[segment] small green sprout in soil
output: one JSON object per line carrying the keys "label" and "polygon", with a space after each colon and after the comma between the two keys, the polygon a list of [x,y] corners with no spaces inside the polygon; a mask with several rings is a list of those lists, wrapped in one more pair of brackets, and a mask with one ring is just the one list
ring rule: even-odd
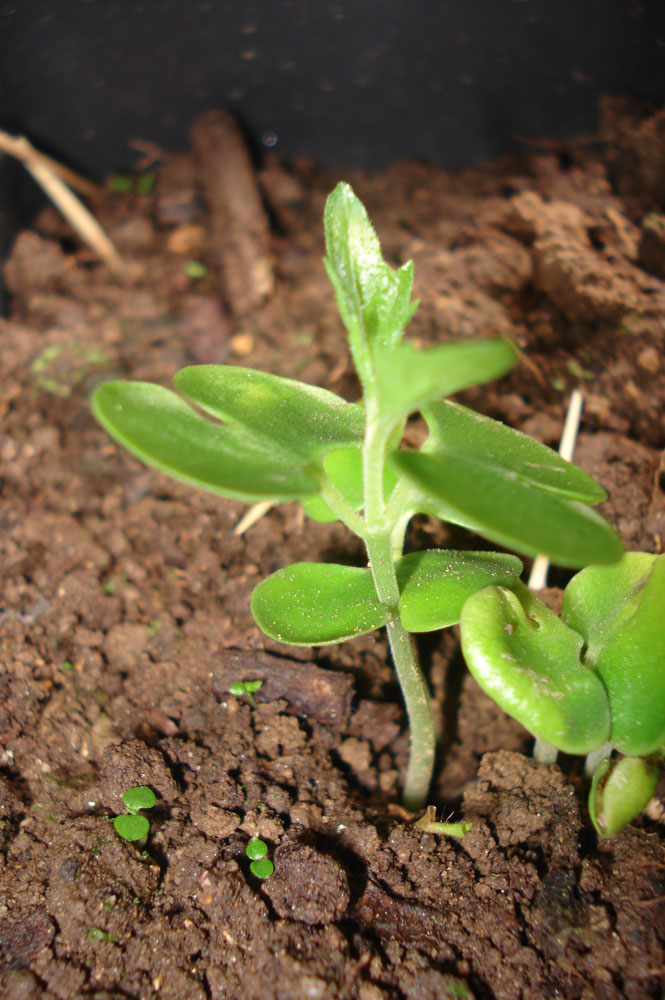
{"label": "small green sprout in soil", "polygon": [[208,268],[200,261],[192,259],[188,261],[184,264],[182,269],[184,274],[188,277],[194,280],[200,280],[207,276],[208,272]]}
{"label": "small green sprout in soil", "polygon": [[[279,570],[258,585],[250,599],[254,619],[268,636],[286,643],[309,646],[336,643],[385,627],[410,726],[410,751],[403,792],[404,804],[414,812],[425,805],[435,760],[436,732],[427,682],[415,655],[412,635],[458,624],[465,601],[486,585],[512,586],[523,570],[519,558],[503,552],[436,550],[403,553],[406,529],[413,515],[426,514],[465,527],[503,547],[532,556],[542,553],[565,568],[616,562],[623,550],[619,538],[591,506],[606,498],[603,489],[592,478],[543,445],[446,397],[505,375],[519,361],[517,349],[505,339],[452,341],[420,349],[402,338],[418,303],[412,299],[413,263],[393,269],[385,260],[365,209],[348,184],[340,183],[328,198],[325,210],[326,265],[363,395],[353,404],[322,388],[239,366],[199,365],[179,370],[174,380],[178,394],[152,383],[110,381],[97,388],[91,405],[99,421],[119,442],[144,461],[184,482],[246,503],[299,501],[312,519],[322,522],[341,521],[363,541],[368,561],[364,567],[302,561]],[[430,432],[418,452],[401,444],[408,417],[420,412]]]}
{"label": "small green sprout in soil", "polygon": [[462,649],[469,669],[484,690],[544,745],[566,753],[586,755],[588,772],[592,777],[588,811],[599,835],[611,836],[638,815],[653,797],[665,762],[665,555],[632,552],[612,566],[590,566],[575,575],[564,590],[561,619],[519,581],[508,588],[493,585],[480,590],[466,601],[461,616]]}
{"label": "small green sprout in soil", "polygon": [[268,879],[274,872],[274,864],[267,856],[268,852],[268,848],[265,842],[257,837],[253,837],[248,843],[245,850],[246,855],[250,860],[250,870],[254,876],[260,879]]}
{"label": "small green sprout in soil", "polygon": [[113,821],[114,827],[119,836],[128,841],[136,843],[137,847],[143,847],[146,842],[150,827],[149,819],[140,814],[140,810],[151,809],[156,805],[156,797],[153,791],[147,786],[135,786],[128,789],[122,796],[127,812],[116,816]]}
{"label": "small green sprout in soil", "polygon": [[257,702],[253,694],[263,686],[263,680],[249,680],[247,681],[239,681],[231,683],[228,689],[229,693],[235,697],[244,697],[251,706],[257,708]]}
{"label": "small green sprout in soil", "polygon": [[102,929],[95,927],[91,927],[88,931],[88,939],[91,941],[101,941],[109,943],[115,943],[118,939],[116,934],[103,931]]}
{"label": "small green sprout in soil", "polygon": [[436,808],[433,806],[428,806],[424,814],[414,825],[416,828],[428,833],[447,836],[451,836],[462,840],[464,836],[471,828],[471,824],[466,822],[449,823],[451,822],[436,821]]}

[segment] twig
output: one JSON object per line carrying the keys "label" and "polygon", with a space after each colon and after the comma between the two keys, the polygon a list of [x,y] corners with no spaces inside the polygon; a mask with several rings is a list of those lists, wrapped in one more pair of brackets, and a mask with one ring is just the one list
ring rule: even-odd
{"label": "twig", "polygon": [[8,153],[23,162],[26,167],[35,163],[41,163],[59,177],[71,188],[86,196],[91,197],[97,196],[101,192],[101,187],[38,150],[23,136],[13,136],[0,129],[0,150]]}
{"label": "twig", "polygon": [[117,274],[124,272],[124,263],[115,247],[99,223],[73,192],[68,185],[88,194],[96,194],[99,189],[72,171],[36,150],[25,137],[14,137],[0,130],[0,149],[19,159],[85,243]]}
{"label": "twig", "polygon": [[276,504],[272,501],[262,501],[251,506],[234,528],[234,534],[241,535],[261,519]]}
{"label": "twig", "polygon": [[[574,389],[571,396],[564,424],[559,450],[561,457],[568,461],[572,461],[579,429],[583,405],[583,395],[579,389]],[[547,575],[549,567],[549,560],[546,556],[538,555],[534,561],[528,583],[529,589],[536,591],[544,588],[547,583]]]}

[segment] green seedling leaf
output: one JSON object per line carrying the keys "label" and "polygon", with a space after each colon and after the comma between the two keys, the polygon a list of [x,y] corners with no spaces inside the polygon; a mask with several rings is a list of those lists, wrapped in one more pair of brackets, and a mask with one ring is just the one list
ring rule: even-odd
{"label": "green seedling leaf", "polygon": [[274,864],[270,859],[266,858],[261,858],[263,859],[251,861],[250,866],[250,871],[255,877],[263,880],[271,877],[274,872]]}
{"label": "green seedling leaf", "polygon": [[361,378],[371,377],[372,357],[394,348],[401,338],[404,328],[418,305],[411,301],[413,266],[410,262],[395,272],[384,260],[379,242],[365,209],[348,184],[340,183],[328,198],[324,218],[327,257],[325,262],[327,271],[336,294],[339,310],[348,331],[351,349]]}
{"label": "green seedling leaf", "polygon": [[520,560],[514,556],[489,552],[433,551],[414,552],[400,559],[397,570],[400,593],[399,610],[402,623],[409,632],[426,632],[458,623],[465,601],[478,590],[491,584],[509,586],[519,578],[523,568]]}
{"label": "green seedling leaf", "polygon": [[[373,631],[387,624],[391,617],[391,610],[378,601],[370,569],[331,564],[296,563],[274,573],[255,588],[251,600],[252,614],[263,631],[282,642],[299,645],[320,645],[338,642]],[[401,595],[399,607],[402,624],[409,631],[428,631],[458,622],[464,601],[480,587],[496,582],[511,583],[519,576],[523,565],[516,557],[494,553],[470,553],[435,550],[408,554],[397,561],[396,569]]]}
{"label": "green seedling leaf", "polygon": [[449,451],[453,454],[468,454],[478,461],[493,465],[500,455],[499,467],[511,470],[525,483],[568,499],[591,504],[602,502],[606,497],[605,491],[592,477],[543,444],[516,430],[459,404],[446,401],[429,407],[423,412],[431,434],[421,451],[428,452]]}
{"label": "green seedling leaf", "polygon": [[[95,415],[112,436],[143,461],[187,483],[226,496],[250,502],[263,499],[292,500],[318,492],[322,458],[329,449],[356,443],[362,438],[362,407],[348,404],[330,392],[245,369],[219,366],[216,373],[209,372],[210,366],[199,366],[179,372],[176,383],[196,404],[216,416],[227,413],[231,422],[221,426],[201,416],[169,389],[147,383],[107,382],[97,389],[91,401]],[[225,406],[214,402],[214,392],[223,393],[225,385],[230,397]]]}
{"label": "green seedling leaf", "polygon": [[[471,527],[493,541],[529,555],[545,554],[561,566],[577,567],[594,562],[603,563],[617,561],[623,550],[620,540],[608,523],[585,505],[604,498],[603,490],[587,475],[544,446],[501,424],[454,404],[443,402],[424,410],[432,435],[420,453],[400,452],[392,456],[393,463],[413,481],[426,496],[440,502],[442,515],[449,511],[450,519]],[[573,498],[585,494],[585,503]],[[431,500],[422,505],[431,509]]]}
{"label": "green seedling leaf", "polygon": [[254,693],[261,688],[263,684],[263,680],[253,680],[249,681],[245,681],[235,682],[230,685],[228,689],[231,694],[235,696],[240,696]]}
{"label": "green seedling leaf", "polygon": [[593,776],[588,802],[589,812],[596,831],[602,837],[608,837],[618,832],[641,813],[655,793],[660,777],[660,771],[656,764],[637,757],[623,757],[616,761],[606,758],[599,764]]}
{"label": "green seedling leaf", "polygon": [[147,786],[135,786],[130,788],[123,794],[122,799],[129,812],[135,813],[142,809],[149,809],[155,806],[157,800],[155,795],[151,788]]}
{"label": "green seedling leaf", "polygon": [[193,259],[188,261],[184,264],[182,269],[184,274],[188,277],[194,280],[200,280],[207,276],[208,272],[208,268],[200,261]]}
{"label": "green seedling leaf", "polygon": [[468,822],[461,822],[451,823],[436,820],[436,808],[433,806],[427,806],[425,814],[414,825],[414,827],[428,833],[445,836],[451,836],[457,839],[463,839],[465,835],[471,828],[472,824]]}
{"label": "green seedling leaf", "polygon": [[251,706],[257,708],[257,702],[254,696],[255,692],[263,686],[263,680],[247,680],[245,681],[239,681],[231,683],[228,688],[229,693],[235,697],[244,697]]}
{"label": "green seedling leaf", "polygon": [[471,673],[489,696],[536,737],[567,753],[586,754],[606,743],[610,733],[610,711],[604,687],[599,678],[581,663],[582,637],[562,623],[558,617],[519,581],[514,586],[514,592],[501,587],[487,587],[470,597],[464,606],[461,617],[462,650]]}
{"label": "green seedling leaf", "polygon": [[148,835],[150,826],[149,821],[146,816],[133,814],[121,814],[114,818],[113,823],[116,833],[124,839],[131,842],[140,841],[144,843]]}
{"label": "green seedling leaf", "polygon": [[293,564],[269,576],[256,587],[251,597],[251,610],[257,624],[267,635],[284,643],[299,645],[321,645],[339,642],[374,631],[386,624],[390,617],[390,611],[378,602],[370,569],[340,565],[302,562]]}
{"label": "green seedling leaf", "polygon": [[253,837],[248,843],[245,850],[246,856],[252,860],[260,860],[266,857],[268,853],[268,847],[264,841],[257,837]]}
{"label": "green seedling leaf", "polygon": [[407,343],[400,344],[392,352],[379,355],[376,359],[376,373],[382,419],[394,421],[421,409],[431,403],[468,387],[498,378],[512,369],[518,360],[518,352],[509,342],[499,339],[447,344],[420,350]]}
{"label": "green seedling leaf", "polygon": [[665,743],[665,555],[658,556],[642,553],[627,553],[617,565],[606,567],[591,566],[575,576],[565,590],[562,616],[564,621],[582,635],[587,644],[584,661],[601,679],[607,691],[612,717],[611,744],[626,755],[641,756],[653,753]]}
{"label": "green seedling leaf", "polygon": [[265,445],[306,459],[315,462],[332,450],[361,445],[364,428],[363,408],[361,404],[350,404],[335,394],[319,387],[255,370],[237,366],[197,365],[182,369],[174,376],[174,385],[183,396],[217,419],[227,423],[241,426]]}

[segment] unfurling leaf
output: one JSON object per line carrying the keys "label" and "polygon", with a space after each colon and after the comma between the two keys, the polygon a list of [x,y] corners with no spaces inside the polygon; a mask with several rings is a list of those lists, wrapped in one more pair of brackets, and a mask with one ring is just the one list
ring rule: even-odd
{"label": "unfurling leaf", "polygon": [[588,801],[590,816],[598,834],[602,837],[612,836],[639,815],[654,795],[660,778],[660,770],[656,764],[641,758],[628,756],[615,761],[606,758],[599,764],[594,773]]}
{"label": "unfurling leaf", "polygon": [[413,266],[410,262],[395,271],[384,260],[378,239],[365,209],[348,184],[339,183],[327,200],[324,218],[327,257],[325,263],[328,274],[336,294],[339,310],[348,331],[350,343],[361,378],[370,374],[372,358],[383,350],[390,351],[400,340],[405,327],[418,304],[411,301]]}

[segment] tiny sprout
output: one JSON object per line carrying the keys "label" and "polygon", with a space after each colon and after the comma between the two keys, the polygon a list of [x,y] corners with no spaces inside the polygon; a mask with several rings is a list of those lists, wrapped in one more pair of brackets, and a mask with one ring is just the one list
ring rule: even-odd
{"label": "tiny sprout", "polygon": [[250,862],[250,870],[254,876],[260,879],[268,879],[274,872],[274,864],[270,859],[265,858]]}
{"label": "tiny sprout", "polygon": [[88,929],[88,939],[91,941],[101,941],[109,943],[115,943],[118,939],[116,934],[104,931],[101,929],[93,926]]}
{"label": "tiny sprout", "polygon": [[122,798],[128,812],[114,817],[113,823],[116,833],[127,841],[136,843],[137,847],[143,847],[146,842],[150,827],[149,820],[144,816],[139,814],[140,809],[151,809],[156,803],[156,797],[153,791],[148,786],[135,786],[130,788],[123,794]]}
{"label": "tiny sprout", "polygon": [[184,264],[182,269],[184,274],[188,277],[194,280],[202,280],[208,273],[208,268],[201,262],[193,259],[188,261]]}
{"label": "tiny sprout", "polygon": [[257,708],[257,703],[253,693],[260,689],[263,684],[263,680],[250,680],[246,681],[238,681],[231,684],[228,689],[229,693],[235,697],[244,697],[251,706]]}
{"label": "tiny sprout", "polygon": [[246,856],[252,860],[259,860],[266,857],[268,852],[268,848],[265,842],[257,837],[253,837],[248,843],[245,850]]}
{"label": "tiny sprout", "polygon": [[274,872],[274,864],[267,856],[268,848],[265,842],[258,837],[254,837],[248,843],[245,850],[246,855],[250,860],[250,870],[254,876],[260,879],[268,879]]}
{"label": "tiny sprout", "polygon": [[107,178],[107,186],[110,191],[115,194],[126,194],[132,192],[134,187],[134,183],[132,177],[125,175],[112,175]]}
{"label": "tiny sprout", "polygon": [[424,816],[419,819],[414,825],[416,828],[428,833],[446,836],[451,836],[459,839],[463,839],[465,835],[471,828],[471,824],[467,822],[450,823],[446,822],[440,822],[436,820],[436,808],[430,805],[426,809]]}

